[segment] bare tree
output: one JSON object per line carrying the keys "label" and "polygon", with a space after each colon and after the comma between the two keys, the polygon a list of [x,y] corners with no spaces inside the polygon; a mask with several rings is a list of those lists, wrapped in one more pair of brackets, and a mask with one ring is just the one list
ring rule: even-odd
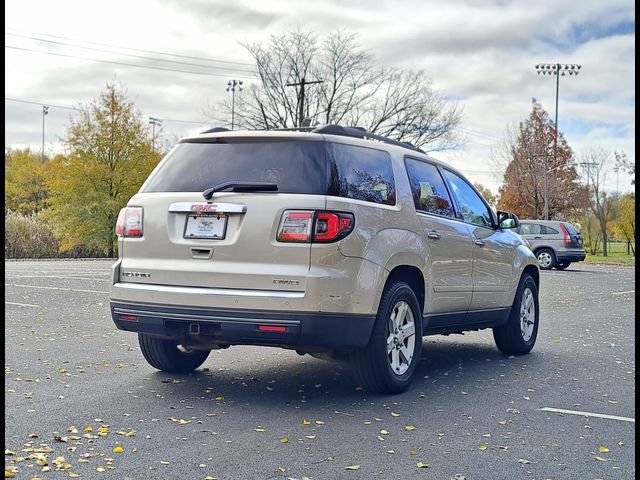
{"label": "bare tree", "polygon": [[608,234],[607,227],[612,215],[614,206],[614,196],[605,191],[605,185],[607,173],[607,164],[610,159],[610,152],[599,146],[588,148],[581,156],[581,165],[584,167],[590,193],[590,208],[597,219],[600,226],[602,238],[602,250],[605,257],[608,255],[607,248]]}
{"label": "bare tree", "polygon": [[[372,56],[358,45],[357,36],[339,31],[331,33],[321,42],[313,32],[294,31],[271,36],[268,42],[243,45],[254,58],[259,82],[247,87],[242,95],[236,98],[234,111],[237,124],[245,128],[264,129],[298,127],[304,124],[338,124],[363,127],[372,132],[398,139],[432,151],[448,149],[461,145],[465,140],[456,131],[463,111],[455,104],[449,103],[441,93],[435,91],[423,71],[383,67],[377,64]],[[230,112],[230,105],[224,101],[219,111]]]}

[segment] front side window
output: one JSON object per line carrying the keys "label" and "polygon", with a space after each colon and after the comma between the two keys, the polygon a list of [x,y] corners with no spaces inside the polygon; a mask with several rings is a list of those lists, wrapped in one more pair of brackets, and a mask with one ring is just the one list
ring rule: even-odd
{"label": "front side window", "polygon": [[382,204],[395,205],[396,201],[395,182],[390,156],[387,152],[370,148],[327,142],[326,146],[327,158],[327,194]]}
{"label": "front side window", "polygon": [[537,224],[524,224],[524,223],[520,225],[520,232],[518,232],[522,235],[537,235],[541,233],[541,225]]}
{"label": "front side window", "polygon": [[455,218],[455,214],[453,209],[452,202],[443,180],[436,166],[428,163],[409,158],[406,158],[406,165],[414,203],[416,210],[437,215]]}
{"label": "front side window", "polygon": [[448,170],[444,169],[444,175],[450,186],[458,204],[463,221],[476,225],[487,227],[493,227],[492,217],[489,209],[480,196],[466,181],[456,174]]}

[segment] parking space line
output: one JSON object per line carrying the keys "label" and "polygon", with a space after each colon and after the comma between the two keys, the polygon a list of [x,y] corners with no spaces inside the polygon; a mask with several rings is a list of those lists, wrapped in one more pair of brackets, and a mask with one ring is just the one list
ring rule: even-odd
{"label": "parking space line", "polygon": [[608,419],[617,420],[635,423],[635,418],[618,416],[603,414],[589,412],[577,411],[562,409],[553,408],[545,407],[540,409],[540,410],[544,411],[582,416]]}
{"label": "parking space line", "polygon": [[612,295],[619,295],[630,294],[635,293],[635,290],[630,290],[632,291],[613,292],[612,291]]}
{"label": "parking space line", "polygon": [[39,308],[40,306],[41,305],[28,304],[13,302],[11,302],[5,301],[5,304],[12,305],[27,307],[32,307]]}
{"label": "parking space line", "polygon": [[92,293],[107,294],[110,292],[104,291],[87,290],[81,289],[77,289],[57,287],[37,286],[31,285],[13,284],[9,284],[5,283],[5,287],[9,286],[12,287],[30,288],[39,289],[46,289],[55,290],[70,291],[77,292]]}

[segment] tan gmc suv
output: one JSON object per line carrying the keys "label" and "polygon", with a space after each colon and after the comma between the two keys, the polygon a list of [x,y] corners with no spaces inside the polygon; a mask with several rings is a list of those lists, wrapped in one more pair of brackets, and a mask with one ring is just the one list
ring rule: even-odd
{"label": "tan gmc suv", "polygon": [[114,265],[110,301],[113,321],[119,329],[138,333],[142,353],[151,366],[166,372],[188,372],[201,366],[211,350],[242,344],[282,347],[313,355],[350,359],[359,383],[370,391],[396,393],[408,388],[421,356],[422,336],[492,328],[496,344],[504,354],[526,354],[533,348],[538,332],[539,263],[522,238],[511,230],[519,225],[516,215],[493,211],[463,175],[412,146],[355,128],[330,125],[304,131],[230,131],[219,128],[180,140],[121,211],[117,223],[119,258]]}

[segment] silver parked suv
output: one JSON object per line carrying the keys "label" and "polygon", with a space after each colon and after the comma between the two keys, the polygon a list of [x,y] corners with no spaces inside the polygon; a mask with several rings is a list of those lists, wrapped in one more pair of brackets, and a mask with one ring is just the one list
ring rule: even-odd
{"label": "silver parked suv", "polygon": [[586,256],[581,235],[571,223],[566,222],[543,220],[521,220],[518,231],[529,243],[538,260],[540,268],[544,270],[549,270],[555,267],[559,270],[567,269],[571,263],[585,260]]}
{"label": "silver parked suv", "polygon": [[537,338],[539,273],[537,260],[520,236],[510,229],[518,227],[517,216],[503,212],[494,213],[472,185],[458,172],[414,147],[352,127],[331,125],[304,131],[230,131],[220,128],[180,140],[121,211],[117,224],[119,259],[114,265],[110,301],[113,321],[119,329],[137,332],[142,353],[151,366],[167,372],[186,372],[200,367],[211,350],[242,344],[283,347],[318,356],[349,358],[361,385],[370,391],[395,393],[407,389],[419,363],[423,335],[455,333],[492,327],[496,344],[504,354],[526,354],[532,349]]}

